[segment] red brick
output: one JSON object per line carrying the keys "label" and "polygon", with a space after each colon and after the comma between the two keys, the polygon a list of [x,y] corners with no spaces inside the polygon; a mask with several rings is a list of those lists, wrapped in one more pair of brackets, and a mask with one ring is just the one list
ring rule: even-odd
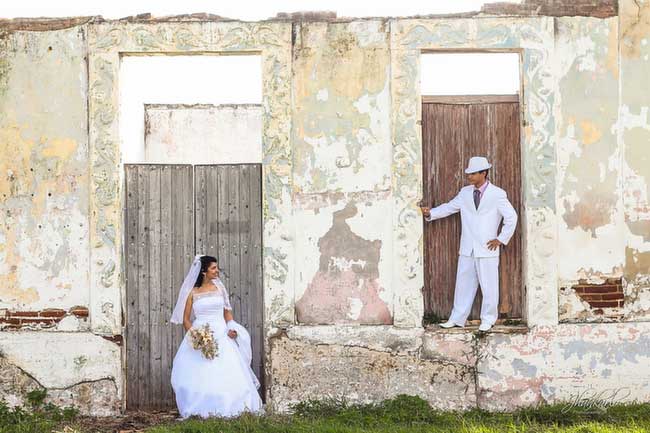
{"label": "red brick", "polygon": [[121,335],[106,335],[101,337],[107,340],[115,343],[119,346],[122,346],[123,342],[123,336]]}
{"label": "red brick", "polygon": [[40,312],[36,311],[17,311],[11,312],[13,311],[8,311],[7,314],[10,317],[38,317]]}
{"label": "red brick", "polygon": [[619,293],[605,294],[601,295],[603,300],[623,300],[624,298],[624,294],[621,292]]}
{"label": "red brick", "polygon": [[618,5],[616,1],[612,0],[556,0],[552,1],[544,0],[523,0],[522,2],[515,4],[503,2],[485,3],[482,7],[482,12],[494,14],[505,14],[529,16],[534,16],[538,15],[543,16],[590,16],[600,18],[604,18],[617,16],[618,12]]}
{"label": "red brick", "polygon": [[69,310],[69,312],[77,317],[84,317],[84,318],[89,316],[89,311],[87,307],[79,306],[75,306]]}
{"label": "red brick", "polygon": [[598,301],[603,300],[603,296],[605,295],[599,294],[579,294],[580,298],[588,302],[594,301]]}
{"label": "red brick", "polygon": [[618,303],[622,301],[594,301],[589,303],[591,307],[598,308],[616,308],[620,306]]}
{"label": "red brick", "polygon": [[48,309],[40,311],[40,317],[53,317],[60,318],[64,317],[66,314],[65,310],[59,309]]}
{"label": "red brick", "polygon": [[622,293],[622,288],[615,286],[605,285],[601,286],[599,285],[597,286],[574,286],[573,288],[577,293],[596,294],[601,293],[599,294],[606,293]]}
{"label": "red brick", "polygon": [[0,319],[0,323],[5,323],[11,325],[19,325],[22,323],[20,318],[8,317],[10,318],[2,318]]}

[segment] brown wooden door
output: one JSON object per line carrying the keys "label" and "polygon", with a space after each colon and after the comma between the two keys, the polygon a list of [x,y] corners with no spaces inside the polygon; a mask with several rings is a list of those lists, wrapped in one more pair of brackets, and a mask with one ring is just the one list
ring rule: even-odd
{"label": "brown wooden door", "polygon": [[[423,205],[436,206],[452,199],[467,182],[464,171],[470,156],[486,156],[494,166],[489,173],[489,180],[505,190],[517,213],[521,216],[521,168],[519,103],[515,96],[505,96],[423,97],[422,117],[423,167]],[[424,224],[424,238],[425,278],[424,289],[425,319],[433,321],[447,319],[452,309],[461,230],[460,217],[457,213],[447,218]],[[522,266],[521,223],[519,223],[510,244],[502,249],[500,260],[500,291],[499,318],[518,319],[522,317],[522,301],[523,293]],[[479,290],[469,320],[479,319],[481,296]]]}
{"label": "brown wooden door", "polygon": [[229,291],[235,318],[251,333],[254,371],[263,383],[263,337],[261,181],[261,165],[200,166],[155,164],[126,164],[125,171],[126,328],[125,332],[127,385],[126,390],[127,409],[171,409],[176,407],[174,395],[170,380],[173,359],[184,334],[182,327],[168,322],[185,275],[196,253],[216,256],[223,274],[223,279]]}

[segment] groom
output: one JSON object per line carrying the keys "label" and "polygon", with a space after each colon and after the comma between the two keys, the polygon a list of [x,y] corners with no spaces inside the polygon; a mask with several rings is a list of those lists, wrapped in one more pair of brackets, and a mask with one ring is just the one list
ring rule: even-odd
{"label": "groom", "polygon": [[[499,286],[498,264],[500,246],[507,244],[513,235],[517,221],[517,215],[504,190],[490,183],[487,178],[491,165],[485,157],[471,157],[466,172],[470,185],[463,187],[457,195],[450,201],[434,208],[422,207],[422,211],[426,221],[433,221],[460,212],[462,228],[454,298],[454,305],[448,321],[440,325],[442,328],[463,327],[470,313],[479,283],[482,291],[481,320],[479,331],[488,331],[496,321],[498,316]],[[501,233],[497,235],[502,218],[504,223]]]}

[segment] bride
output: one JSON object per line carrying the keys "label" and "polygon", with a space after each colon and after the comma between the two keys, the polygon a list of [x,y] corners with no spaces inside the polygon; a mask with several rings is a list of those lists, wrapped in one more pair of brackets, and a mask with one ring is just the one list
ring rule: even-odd
{"label": "bride", "polygon": [[233,320],[232,310],[226,289],[220,279],[216,257],[197,255],[194,260],[180,290],[179,297],[171,319],[171,323],[182,323],[186,331],[208,324],[218,345],[218,355],[212,359],[205,358],[200,351],[193,349],[190,339],[190,335],[187,331],[174,358],[171,376],[171,383],[175,393],[178,409],[182,418],[196,415],[202,417],[216,416],[225,417],[236,416],[245,411],[260,412],[263,405],[257,390],[260,385],[251,368],[251,356],[250,337],[247,330]]}

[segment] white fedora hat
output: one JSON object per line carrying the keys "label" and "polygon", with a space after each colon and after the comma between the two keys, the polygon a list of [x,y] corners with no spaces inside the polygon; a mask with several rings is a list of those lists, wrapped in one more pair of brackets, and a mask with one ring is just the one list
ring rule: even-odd
{"label": "white fedora hat", "polygon": [[487,158],[475,156],[470,158],[468,166],[465,171],[466,174],[474,173],[489,169],[493,166],[488,162]]}

